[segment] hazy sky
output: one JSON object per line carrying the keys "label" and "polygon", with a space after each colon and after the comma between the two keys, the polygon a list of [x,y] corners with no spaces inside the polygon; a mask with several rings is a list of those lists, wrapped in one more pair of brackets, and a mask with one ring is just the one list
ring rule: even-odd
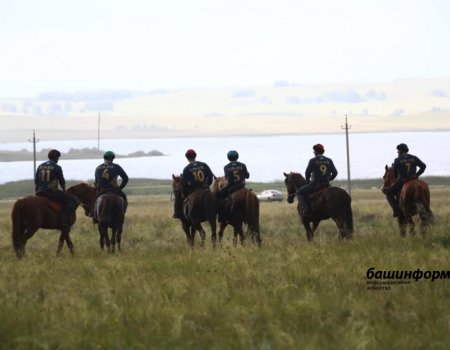
{"label": "hazy sky", "polygon": [[450,76],[450,0],[309,0],[119,0],[0,0],[0,97],[31,97],[46,91],[69,91],[107,89],[149,90],[159,88],[269,85],[281,80],[302,84],[315,83],[371,82],[407,78]]}

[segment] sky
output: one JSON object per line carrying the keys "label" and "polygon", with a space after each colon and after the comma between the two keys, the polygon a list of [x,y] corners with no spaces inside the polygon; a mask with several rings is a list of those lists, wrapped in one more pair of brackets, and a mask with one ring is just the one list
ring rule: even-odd
{"label": "sky", "polygon": [[117,89],[144,91],[158,89],[236,87],[268,85],[281,81],[300,84],[363,83],[387,81],[408,78],[429,78],[450,76],[450,1],[438,0],[225,0],[0,0],[0,98],[23,97],[35,97],[42,92]]}

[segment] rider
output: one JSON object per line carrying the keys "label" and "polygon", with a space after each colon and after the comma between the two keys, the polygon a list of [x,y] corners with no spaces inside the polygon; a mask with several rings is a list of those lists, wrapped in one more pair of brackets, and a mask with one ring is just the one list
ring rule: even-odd
{"label": "rider", "polygon": [[[112,151],[108,151],[103,154],[104,162],[98,166],[95,171],[95,185],[98,189],[98,196],[99,196],[105,193],[110,192],[120,195],[124,201],[124,212],[126,212],[127,207],[128,203],[126,194],[122,190],[127,184],[129,179],[126,173],[121,166],[113,162],[115,155]],[[120,175],[121,180],[121,184],[118,186],[117,180]]]}
{"label": "rider", "polygon": [[338,173],[333,163],[332,159],[326,157],[322,154],[325,152],[323,144],[315,144],[313,147],[315,157],[310,160],[306,169],[305,174],[306,184],[301,187],[297,192],[298,198],[303,210],[303,216],[308,216],[310,211],[307,199],[307,196],[315,191],[321,184],[327,184],[335,178]]}
{"label": "rider", "polygon": [[[185,198],[196,189],[200,188],[204,189],[209,188],[213,180],[214,176],[211,170],[207,164],[200,161],[196,161],[196,152],[192,149],[188,149],[185,154],[189,164],[184,168],[182,176],[182,187],[181,189],[183,198]],[[174,218],[181,218],[182,212],[182,202],[175,197],[174,208]]]}
{"label": "rider", "polygon": [[[49,160],[39,165],[35,175],[35,191],[37,195],[44,192],[45,196],[62,204],[63,208],[60,218],[60,224],[63,229],[68,229],[70,226],[70,218],[75,212],[79,204],[78,199],[65,190],[65,180],[63,174],[62,168],[57,164],[61,155],[59,151],[55,149],[49,151],[48,156]],[[57,189],[59,184],[62,190]]]}
{"label": "rider", "polygon": [[249,178],[249,174],[247,168],[245,164],[237,161],[239,157],[238,151],[231,150],[227,153],[227,157],[230,162],[224,167],[224,173],[228,184],[225,188],[221,190],[221,193],[228,192],[227,195],[229,195],[238,190],[245,187],[245,180]]}
{"label": "rider", "polygon": [[[386,198],[393,211],[393,216],[397,217],[399,213],[398,197],[405,182],[411,179],[416,179],[425,172],[426,165],[418,157],[408,154],[409,150],[408,146],[403,143],[396,146],[398,157],[394,160],[393,167],[395,182],[386,192]],[[419,171],[416,170],[418,166]]]}
{"label": "rider", "polygon": [[[229,196],[234,192],[240,189],[245,187],[245,180],[249,178],[249,173],[245,164],[237,161],[239,157],[239,153],[235,150],[231,150],[227,153],[227,157],[230,162],[224,166],[224,175],[227,182],[227,186],[220,190],[218,194],[221,199],[221,204],[224,208],[229,206],[230,204]],[[223,221],[220,217],[218,221]]]}

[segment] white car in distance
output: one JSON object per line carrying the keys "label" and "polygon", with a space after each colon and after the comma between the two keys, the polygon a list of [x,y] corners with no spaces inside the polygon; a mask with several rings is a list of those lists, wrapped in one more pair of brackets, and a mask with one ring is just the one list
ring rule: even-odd
{"label": "white car in distance", "polygon": [[260,201],[269,201],[267,202],[274,201],[282,201],[283,199],[283,193],[277,190],[265,190],[258,194],[257,197],[259,200]]}

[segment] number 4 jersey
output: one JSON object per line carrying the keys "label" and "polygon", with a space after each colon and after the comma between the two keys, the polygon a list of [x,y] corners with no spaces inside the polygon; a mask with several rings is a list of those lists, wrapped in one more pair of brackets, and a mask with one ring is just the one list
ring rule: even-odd
{"label": "number 4 jersey", "polygon": [[127,175],[120,165],[107,161],[97,167],[95,173],[95,182],[98,188],[107,190],[110,189],[114,189],[119,188],[117,181],[117,178],[120,176],[122,180],[120,187],[121,189],[124,188],[128,181],[128,177]]}

